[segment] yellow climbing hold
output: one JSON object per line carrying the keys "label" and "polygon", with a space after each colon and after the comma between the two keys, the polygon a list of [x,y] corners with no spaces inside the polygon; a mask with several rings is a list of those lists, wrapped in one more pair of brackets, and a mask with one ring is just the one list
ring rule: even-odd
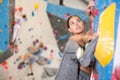
{"label": "yellow climbing hold", "polygon": [[38,3],[37,2],[34,6],[35,9],[38,9],[40,7]]}
{"label": "yellow climbing hold", "polygon": [[100,17],[98,28],[99,28],[100,34],[96,48],[95,55],[95,56],[98,61],[103,67],[110,63],[110,62],[112,59],[114,51],[114,25],[115,13],[116,5],[117,4],[113,3],[105,9],[102,13]]}

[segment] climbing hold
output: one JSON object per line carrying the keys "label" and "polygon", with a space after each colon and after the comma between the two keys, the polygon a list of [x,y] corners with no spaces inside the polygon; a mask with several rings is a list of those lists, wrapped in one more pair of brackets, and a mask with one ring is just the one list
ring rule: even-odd
{"label": "climbing hold", "polygon": [[23,58],[22,57],[21,54],[18,58],[19,60]]}
{"label": "climbing hold", "polygon": [[51,53],[53,53],[53,50],[51,50]]}
{"label": "climbing hold", "polygon": [[60,22],[62,20],[58,19],[57,22]]}
{"label": "climbing hold", "polygon": [[20,38],[18,38],[18,41],[20,41]]}
{"label": "climbing hold", "polygon": [[13,80],[12,75],[11,77],[10,75],[9,80]]}
{"label": "climbing hold", "polygon": [[42,25],[42,22],[40,22],[40,25]]}
{"label": "climbing hold", "polygon": [[3,66],[3,67],[7,65],[7,62],[5,61],[3,62],[2,63],[1,65]]}
{"label": "climbing hold", "polygon": [[63,53],[61,52],[59,52],[59,57],[62,58],[63,57]]}
{"label": "climbing hold", "polygon": [[7,40],[6,42],[5,40],[5,44],[8,44]]}
{"label": "climbing hold", "polygon": [[60,46],[60,50],[64,50],[64,46]]}
{"label": "climbing hold", "polygon": [[23,7],[19,7],[18,10],[21,12],[23,9]]}
{"label": "climbing hold", "polygon": [[49,0],[43,0],[47,2]]}
{"label": "climbing hold", "polygon": [[3,51],[1,49],[0,51],[0,55],[2,55]]}
{"label": "climbing hold", "polygon": [[66,34],[57,38],[59,39],[57,40],[61,41],[67,39],[68,39],[69,35],[70,34]]}
{"label": "climbing hold", "polygon": [[110,63],[113,58],[114,54],[114,41],[115,43],[114,38],[114,26],[115,22],[114,24],[115,19],[116,5],[117,4],[113,3],[110,5],[101,13],[100,18],[99,24],[98,27],[100,32],[99,37],[96,48],[94,55],[97,60],[102,66],[103,67],[104,67],[108,64]]}
{"label": "climbing hold", "polygon": [[36,43],[40,42],[38,41],[40,40],[36,39]]}
{"label": "climbing hold", "polygon": [[33,34],[31,37],[34,38]]}
{"label": "climbing hold", "polygon": [[14,9],[14,14],[19,10],[15,9]]}
{"label": "climbing hold", "polygon": [[16,64],[16,62],[13,63]]}
{"label": "climbing hold", "polygon": [[68,13],[64,15],[64,18],[66,18],[70,17],[70,14]]}
{"label": "climbing hold", "polygon": [[3,67],[7,70],[8,70],[8,66]]}
{"label": "climbing hold", "polygon": [[24,66],[23,65],[19,65],[18,68],[18,69],[22,69]]}
{"label": "climbing hold", "polygon": [[97,16],[98,14],[98,9],[93,9],[92,11],[91,9],[91,13],[93,16]]}
{"label": "climbing hold", "polygon": [[2,32],[2,29],[0,29],[0,32]]}
{"label": "climbing hold", "polygon": [[49,49],[45,46],[44,49],[45,50]]}
{"label": "climbing hold", "polygon": [[33,41],[33,45],[36,45],[36,43],[37,42]]}
{"label": "climbing hold", "polygon": [[0,0],[0,3],[2,3],[2,0]]}
{"label": "climbing hold", "polygon": [[16,60],[17,61],[19,61],[18,57]]}
{"label": "climbing hold", "polygon": [[17,24],[16,23],[15,19],[12,24],[15,25],[13,24]]}
{"label": "climbing hold", "polygon": [[26,62],[26,65],[29,65],[29,62]]}
{"label": "climbing hold", "polygon": [[48,60],[47,64],[50,64],[51,62],[52,61]]}
{"label": "climbing hold", "polygon": [[59,31],[54,29],[53,31],[55,38],[59,33]]}
{"label": "climbing hold", "polygon": [[19,63],[18,67],[16,68],[21,69],[25,67],[23,63]]}
{"label": "climbing hold", "polygon": [[39,8],[39,4],[35,4],[34,7],[34,9],[38,9]]}
{"label": "climbing hold", "polygon": [[22,42],[19,43],[22,44]]}
{"label": "climbing hold", "polygon": [[32,11],[32,16],[34,16],[34,11]]}

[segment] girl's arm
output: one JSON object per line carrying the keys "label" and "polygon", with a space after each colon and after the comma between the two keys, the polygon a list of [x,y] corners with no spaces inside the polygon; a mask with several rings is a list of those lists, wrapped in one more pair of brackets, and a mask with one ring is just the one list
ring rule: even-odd
{"label": "girl's arm", "polygon": [[87,9],[87,14],[92,23],[94,22],[94,17],[91,12],[91,7],[95,6],[95,2],[92,1],[88,4]]}

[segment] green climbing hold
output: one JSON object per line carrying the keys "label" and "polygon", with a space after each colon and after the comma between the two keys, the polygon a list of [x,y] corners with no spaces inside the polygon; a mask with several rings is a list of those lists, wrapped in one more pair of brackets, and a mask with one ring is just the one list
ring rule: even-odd
{"label": "green climbing hold", "polygon": [[0,51],[0,55],[2,55],[3,51],[1,49]]}

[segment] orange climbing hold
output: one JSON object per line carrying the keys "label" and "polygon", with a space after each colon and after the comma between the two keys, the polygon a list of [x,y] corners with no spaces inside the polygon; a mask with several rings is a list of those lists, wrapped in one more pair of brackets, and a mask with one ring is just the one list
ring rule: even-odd
{"label": "orange climbing hold", "polygon": [[3,62],[2,63],[1,65],[3,66],[3,67],[7,65],[7,62],[5,61]]}
{"label": "orange climbing hold", "polygon": [[18,8],[19,11],[22,11],[23,9],[22,5],[21,7]]}

